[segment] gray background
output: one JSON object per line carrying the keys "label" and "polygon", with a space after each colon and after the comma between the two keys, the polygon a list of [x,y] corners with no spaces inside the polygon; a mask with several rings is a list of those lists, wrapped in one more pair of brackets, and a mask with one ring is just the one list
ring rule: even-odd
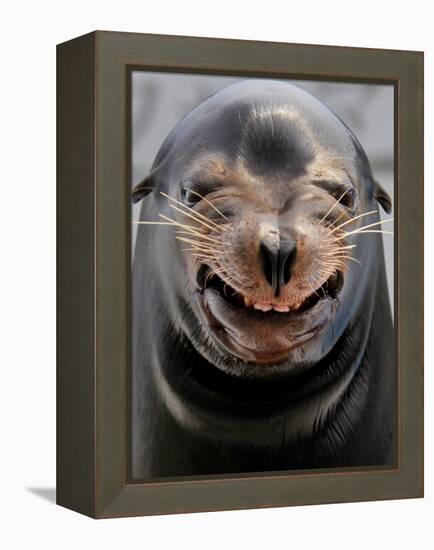
{"label": "gray background", "polygon": [[[132,185],[137,184],[147,174],[162,143],[170,131],[181,118],[206,98],[220,89],[246,78],[146,72],[142,71],[134,71],[132,77]],[[315,96],[328,106],[350,127],[361,143],[370,161],[375,177],[393,198],[394,110],[393,86],[381,85],[287,80]],[[393,309],[393,235],[383,235],[390,300]],[[141,203],[133,206],[132,219],[137,220]],[[132,224],[132,238],[133,252],[137,226]],[[390,217],[380,209],[382,220]],[[385,229],[392,230],[392,224],[385,224]]]}

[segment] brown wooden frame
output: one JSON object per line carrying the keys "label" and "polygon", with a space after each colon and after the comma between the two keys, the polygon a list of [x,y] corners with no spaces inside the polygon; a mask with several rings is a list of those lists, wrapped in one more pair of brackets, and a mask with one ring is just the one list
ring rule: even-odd
{"label": "brown wooden frame", "polygon": [[[414,52],[167,36],[98,31],[58,45],[58,242],[57,503],[95,518],[384,499],[423,497],[423,52]],[[128,396],[130,248],[130,76],[133,69],[144,70],[392,84],[395,90],[395,323],[398,388],[398,462],[394,467],[281,472],[151,480],[139,484],[128,479]]]}

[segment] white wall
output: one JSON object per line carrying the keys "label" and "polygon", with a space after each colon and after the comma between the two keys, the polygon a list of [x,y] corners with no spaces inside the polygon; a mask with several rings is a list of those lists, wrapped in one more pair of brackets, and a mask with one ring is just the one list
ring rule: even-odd
{"label": "white wall", "polygon": [[[426,140],[427,282],[431,279],[433,263],[431,240],[434,228],[433,205],[433,63],[434,45],[429,3],[422,0],[402,3],[365,0],[361,2],[316,1],[291,2],[263,1],[176,2],[113,1],[93,2],[77,0],[73,2],[41,0],[3,4],[1,23],[2,82],[1,87],[1,183],[0,220],[2,225],[1,314],[2,330],[0,399],[2,430],[1,470],[2,474],[0,543],[3,548],[89,549],[94,548],[183,548],[194,549],[319,548],[323,549],[432,548],[434,500],[433,493],[433,339],[426,339],[426,498],[422,500],[369,503],[102,521],[94,522],[52,504],[55,475],[55,378],[55,192],[55,44],[97,28],[104,29],[341,45],[426,50]],[[432,289],[428,284],[426,325],[432,332],[434,303]]]}

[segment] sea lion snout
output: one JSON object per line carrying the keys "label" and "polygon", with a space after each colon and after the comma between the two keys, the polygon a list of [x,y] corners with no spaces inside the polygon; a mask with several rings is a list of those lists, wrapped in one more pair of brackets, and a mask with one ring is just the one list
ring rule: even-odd
{"label": "sea lion snout", "polygon": [[[212,217],[213,207],[227,214],[227,221],[222,219],[218,229],[213,226],[214,231],[204,226],[205,240],[198,243],[190,260],[194,281],[198,270],[204,263],[209,268],[203,281],[204,287],[217,282],[218,277],[223,280],[223,297],[241,296],[240,302],[245,306],[265,312],[273,310],[280,313],[298,310],[338,269],[345,273],[347,263],[339,258],[332,258],[332,252],[338,252],[346,244],[344,239],[335,242],[330,228],[320,220],[317,210],[319,204],[314,198],[307,213],[303,191],[293,196],[288,208],[279,212],[244,197],[219,197],[217,193],[209,195],[210,204],[201,204],[200,215],[214,223],[217,217]],[[237,206],[229,216],[224,204],[229,201]],[[336,210],[337,216],[344,213],[337,205]]]}

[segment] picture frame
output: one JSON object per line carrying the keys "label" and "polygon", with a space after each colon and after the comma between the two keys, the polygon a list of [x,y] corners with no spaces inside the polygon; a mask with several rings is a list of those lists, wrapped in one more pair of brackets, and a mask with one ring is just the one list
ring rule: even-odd
{"label": "picture frame", "polygon": [[[417,52],[170,36],[96,31],[57,46],[57,94],[58,292],[57,429],[57,504],[95,518],[131,516],[423,497],[423,53]],[[397,463],[387,468],[372,467],[304,470],[200,476],[169,479],[159,478],[140,483],[130,479],[128,454],[130,401],[129,391],[131,270],[131,73],[137,69],[162,72],[363,83],[389,84],[394,87],[395,287],[395,365],[397,376]]]}

